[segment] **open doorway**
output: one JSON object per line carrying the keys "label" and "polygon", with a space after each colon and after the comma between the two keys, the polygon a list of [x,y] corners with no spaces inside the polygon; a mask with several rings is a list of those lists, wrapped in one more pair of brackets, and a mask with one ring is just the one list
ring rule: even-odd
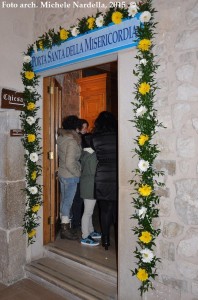
{"label": "open doorway", "polygon": [[[59,193],[57,172],[58,166],[58,161],[56,144],[57,130],[61,127],[62,119],[68,115],[76,115],[83,119],[87,119],[90,125],[89,129],[93,128],[93,123],[99,112],[106,110],[111,111],[117,119],[118,117],[118,95],[117,72],[117,61],[79,70],[77,70],[54,76],[44,78],[44,105],[43,115],[44,127],[43,167],[44,193],[43,197],[44,201],[44,245],[53,242],[60,243],[58,234],[59,230]],[[98,227],[98,214],[97,204],[94,213],[94,222]],[[73,241],[64,241],[64,247],[76,247]]]}

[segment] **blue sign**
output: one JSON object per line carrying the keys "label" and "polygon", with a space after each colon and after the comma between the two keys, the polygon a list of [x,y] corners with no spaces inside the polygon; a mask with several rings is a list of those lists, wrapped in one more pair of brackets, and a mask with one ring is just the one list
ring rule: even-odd
{"label": "blue sign", "polygon": [[43,51],[40,50],[36,53],[32,53],[32,63],[33,69],[36,73],[55,68],[71,64],[107,54],[119,51],[124,49],[133,47],[137,45],[136,38],[136,27],[140,25],[139,14],[135,17],[130,19],[125,19],[122,23],[118,25],[112,24],[108,26],[92,30],[85,34],[70,38],[64,42],[59,46],[55,46],[50,49],[46,49]]}

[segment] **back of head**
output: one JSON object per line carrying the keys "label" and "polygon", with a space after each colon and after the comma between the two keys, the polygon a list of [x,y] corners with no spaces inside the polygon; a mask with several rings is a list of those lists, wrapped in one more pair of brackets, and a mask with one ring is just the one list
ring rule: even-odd
{"label": "back of head", "polygon": [[117,121],[112,113],[107,111],[102,111],[98,116],[94,123],[94,132],[117,132]]}
{"label": "back of head", "polygon": [[92,134],[91,133],[87,133],[83,135],[82,136],[82,146],[83,150],[85,148],[90,148],[91,146],[91,142]]}
{"label": "back of head", "polygon": [[62,125],[63,129],[70,130],[76,130],[78,121],[79,120],[77,116],[75,115],[71,115],[66,117],[63,119]]}

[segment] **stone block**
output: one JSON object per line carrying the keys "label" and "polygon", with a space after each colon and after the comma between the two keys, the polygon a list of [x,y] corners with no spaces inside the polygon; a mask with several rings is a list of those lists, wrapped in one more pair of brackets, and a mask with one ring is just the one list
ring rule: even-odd
{"label": "stone block", "polygon": [[185,65],[183,65],[176,70],[176,75],[178,80],[182,82],[191,82],[193,78],[195,71],[195,67],[193,65],[187,64]]}
{"label": "stone block", "polygon": [[0,262],[0,281],[4,283],[6,282],[7,272],[7,268],[9,260],[8,253],[7,235],[7,232],[4,230],[0,229]]}
{"label": "stone block", "polygon": [[195,86],[191,84],[187,84],[186,83],[182,84],[178,87],[177,91],[177,95],[176,99],[182,101],[195,101],[197,100],[198,92],[198,88]]}
{"label": "stone block", "polygon": [[192,52],[187,52],[189,51],[182,53],[179,55],[179,59],[180,63],[187,63],[185,64],[189,63],[188,64],[193,62],[195,58],[195,54],[192,50]]}
{"label": "stone block", "polygon": [[162,232],[162,235],[166,238],[174,238],[182,234],[184,229],[184,226],[182,226],[179,224],[175,222],[167,222],[165,221]]}
{"label": "stone block", "polygon": [[198,278],[198,265],[187,262],[183,260],[178,260],[177,264],[177,268],[183,278],[190,280],[190,281],[195,280]]}
{"label": "stone block", "polygon": [[198,4],[196,0],[193,5],[188,8],[188,10],[186,12],[186,18],[187,22],[189,25],[198,26],[198,19],[197,14],[198,16]]}
{"label": "stone block", "polygon": [[175,259],[175,247],[173,242],[169,242],[165,240],[160,240],[159,243],[160,257],[161,257],[170,261],[174,261]]}
{"label": "stone block", "polygon": [[193,179],[186,179],[180,180],[175,182],[176,191],[175,206],[176,211],[178,215],[181,219],[183,223],[193,225],[198,225],[198,197],[197,199],[198,191],[198,179],[191,178]]}
{"label": "stone block", "polygon": [[191,163],[195,163],[188,159],[185,160],[182,160],[178,163],[180,172],[186,177],[186,175],[190,172],[192,175],[191,164]]}
{"label": "stone block", "polygon": [[6,165],[7,171],[7,178],[9,181],[20,180],[24,179],[25,177],[25,168],[24,153],[24,149],[20,137],[9,137],[7,140],[7,167]]}
{"label": "stone block", "polygon": [[18,227],[21,227],[23,223],[23,218],[25,210],[25,195],[23,190],[21,190],[25,188],[25,182],[23,181],[19,181],[17,182],[9,183],[7,187],[7,216],[8,228],[10,229]]}
{"label": "stone block", "polygon": [[24,266],[26,262],[26,237],[23,233],[23,229],[22,228],[18,228],[18,229],[10,231],[9,234],[9,238],[8,253],[9,257],[8,274],[7,283],[10,284],[24,277]]}
{"label": "stone block", "polygon": [[172,199],[168,198],[161,197],[159,205],[159,216],[162,217],[166,217],[170,216],[171,212],[171,200]]}
{"label": "stone block", "polygon": [[173,127],[179,129],[177,128],[181,128],[185,123],[187,119],[188,117],[189,119],[189,114],[191,109],[190,105],[187,103],[180,103],[173,106],[172,116],[173,120]]}
{"label": "stone block", "polygon": [[180,297],[180,291],[177,290],[172,288],[173,287],[167,286],[165,285],[156,281],[155,281],[153,285],[154,285],[155,290],[150,290],[149,292],[145,293],[145,295],[143,298],[143,299],[148,300],[174,300],[181,300]]}
{"label": "stone block", "polygon": [[5,182],[1,182],[0,185],[0,228],[5,229],[7,229],[7,184]]}
{"label": "stone block", "polygon": [[189,136],[182,136],[177,138],[177,146],[176,144],[178,156],[186,158],[193,158],[195,156],[196,150],[195,139],[193,137]]}
{"label": "stone block", "polygon": [[192,121],[193,128],[197,131],[195,132],[198,133],[198,118],[193,118]]}
{"label": "stone block", "polygon": [[178,49],[183,50],[194,49],[198,48],[197,30],[183,30],[182,32],[181,30],[177,37],[175,44],[175,48]]}
{"label": "stone block", "polygon": [[160,171],[164,171],[166,175],[167,174],[173,176],[175,174],[176,170],[176,161],[172,160],[156,160],[154,165],[157,170]]}
{"label": "stone block", "polygon": [[196,300],[197,299],[198,300],[198,286],[198,281],[194,281],[193,283],[192,281],[192,294],[196,296],[197,296]]}
{"label": "stone block", "polygon": [[188,291],[188,286],[187,281],[179,279],[174,278],[176,277],[171,277],[164,275],[162,275],[162,278],[164,285],[171,287],[174,289],[186,292]]}
{"label": "stone block", "polygon": [[179,242],[177,249],[177,251],[179,255],[182,259],[191,263],[194,264],[198,265],[197,255],[198,251],[198,229],[192,228],[190,228],[186,233],[185,237]]}
{"label": "stone block", "polygon": [[7,165],[7,136],[5,135],[0,134],[0,141],[1,139],[0,146],[0,180],[6,180],[7,178],[7,167],[6,169]]}

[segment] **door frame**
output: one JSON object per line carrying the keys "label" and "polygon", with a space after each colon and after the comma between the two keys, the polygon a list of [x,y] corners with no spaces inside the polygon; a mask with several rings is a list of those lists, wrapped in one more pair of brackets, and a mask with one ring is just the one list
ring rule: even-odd
{"label": "door frame", "polygon": [[[55,229],[51,228],[55,226],[56,221],[50,213],[53,209],[51,206],[51,201],[48,201],[48,191],[53,192],[51,186],[49,186],[49,180],[47,181],[47,185],[45,185],[44,178],[50,175],[50,170],[48,170],[48,163],[47,152],[46,148],[48,147],[46,141],[45,136],[49,134],[49,128],[45,121],[47,115],[48,117],[50,112],[49,110],[49,106],[47,102],[42,100],[43,108],[43,155],[44,153],[43,160],[43,217],[43,246],[55,240]],[[56,76],[54,75],[58,75],[85,68],[98,65],[112,62],[117,60],[118,56],[114,54],[115,55],[109,55],[108,58],[104,55],[104,62],[101,58],[96,59],[75,64],[68,67],[64,67],[64,72],[61,67],[55,70],[51,70],[44,72],[43,81],[43,100],[49,99],[50,95],[50,91],[48,90],[48,86],[50,86],[50,79]]]}

